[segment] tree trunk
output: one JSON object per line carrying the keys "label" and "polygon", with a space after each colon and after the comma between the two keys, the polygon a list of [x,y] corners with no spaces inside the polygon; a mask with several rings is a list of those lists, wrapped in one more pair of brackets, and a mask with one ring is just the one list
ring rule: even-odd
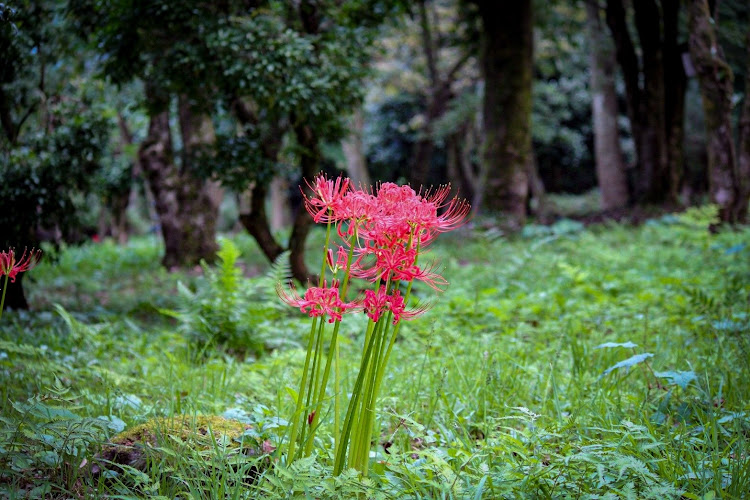
{"label": "tree trunk", "polygon": [[512,226],[519,227],[525,223],[527,198],[529,192],[528,163],[532,153],[531,130],[531,118],[533,62],[532,0],[499,3],[492,0],[474,0],[479,9],[482,26],[480,58],[485,84],[483,115],[485,139],[483,149],[483,159],[486,165],[483,202],[486,209],[502,211],[509,215]]}
{"label": "tree trunk", "polygon": [[[217,247],[215,239],[215,227],[218,214],[218,205],[207,184],[190,173],[189,162],[194,160],[188,157],[194,153],[198,145],[210,139],[205,119],[193,115],[180,101],[180,122],[183,133],[183,142],[186,153],[185,164],[180,172],[174,164],[172,142],[168,110],[151,112],[148,134],[139,151],[139,160],[154,196],[165,246],[165,253],[162,263],[166,268],[195,265],[202,260],[213,261]],[[160,109],[168,109],[165,101]]]}
{"label": "tree trunk", "polygon": [[632,5],[641,54],[640,62],[628,28],[628,14],[622,0],[607,0],[606,19],[615,43],[617,61],[623,72],[626,90],[627,111],[638,160],[635,179],[635,198],[639,201],[661,202],[665,201],[676,202],[683,173],[683,140],[684,102],[686,81],[681,62],[681,49],[677,42],[680,0],[664,0],[659,4],[654,0],[633,0]]}
{"label": "tree trunk", "polygon": [[[250,204],[249,211],[240,211],[240,221],[251,236],[255,239],[263,253],[270,262],[274,262],[284,250],[283,246],[273,236],[265,206],[265,202],[269,185],[256,180],[249,189]],[[260,152],[269,162],[276,162],[282,146],[283,130],[279,123],[270,124],[271,133],[262,143]],[[232,104],[232,108],[237,119],[244,125],[257,124],[259,120],[250,106],[240,99],[235,99]]]}
{"label": "tree trunk", "polygon": [[665,100],[664,104],[666,123],[666,131],[667,149],[666,153],[669,191],[668,199],[673,202],[679,202],[685,175],[684,139],[685,99],[687,88],[687,78],[683,65],[682,54],[687,48],[685,44],[678,43],[679,27],[680,0],[662,0],[664,40],[664,76]]}
{"label": "tree trunk", "polygon": [[[297,208],[289,241],[290,259],[291,268],[293,277],[301,283],[309,281],[315,282],[315,276],[309,272],[304,260],[306,239],[313,221],[310,215],[303,206]],[[302,178],[311,182],[314,176],[318,173],[321,154],[317,136],[309,125],[297,125],[294,130],[302,150],[300,161]],[[308,196],[312,194],[304,181],[302,185]]]}
{"label": "tree trunk", "polygon": [[654,0],[633,0],[635,20],[642,51],[642,63],[643,87],[640,116],[643,125],[641,138],[643,157],[640,162],[636,187],[639,197],[645,201],[654,202],[664,201],[671,191],[668,184],[667,140],[666,135],[664,61],[661,34],[661,22],[659,8]]}
{"label": "tree trunk", "polygon": [[270,187],[271,217],[270,226],[273,231],[277,231],[290,225],[292,221],[291,214],[288,191],[288,183],[286,178],[276,176],[271,182]]}
{"label": "tree trunk", "polygon": [[[133,190],[133,185],[132,180],[136,174],[136,165],[130,165],[130,181],[127,187],[120,192],[114,193],[109,201],[109,209],[112,218],[110,222],[110,226],[109,231],[114,239],[121,245],[126,244],[128,239],[128,231],[127,210],[130,204],[131,197]],[[120,134],[120,154],[124,154],[124,151],[128,146],[132,146],[134,140],[131,132],[123,115],[118,111],[117,117]]]}
{"label": "tree trunk", "polygon": [[372,184],[367,168],[363,142],[364,120],[364,116],[360,108],[353,115],[351,119],[351,131],[348,137],[342,141],[342,147],[346,162],[346,171],[352,183],[355,187],[366,187]]}
{"label": "tree trunk", "polygon": [[199,109],[184,96],[179,97],[179,121],[183,146],[183,161],[179,176],[183,179],[183,188],[180,192],[180,204],[184,237],[183,242],[183,251],[194,256],[188,263],[195,259],[212,262],[218,249],[216,238],[216,229],[223,192],[219,182],[200,178],[194,172],[195,166],[193,162],[204,161],[211,156],[216,139],[212,119],[206,111]]}
{"label": "tree trunk", "polygon": [[750,29],[748,29],[746,44],[745,96],[739,124],[739,146],[738,173],[739,187],[734,210],[736,222],[744,223],[748,223],[748,204],[750,200]]}
{"label": "tree trunk", "polygon": [[733,84],[733,76],[730,66],[721,58],[713,22],[709,13],[709,7],[706,0],[690,0],[688,16],[690,37],[689,42],[691,57],[697,72],[701,91],[708,142],[709,189],[712,201],[719,206],[721,221],[733,223],[737,221],[736,206],[740,181],[738,177],[735,146],[732,135],[731,119]]}
{"label": "tree trunk", "polygon": [[615,63],[614,50],[611,43],[602,26],[600,10],[597,0],[587,0],[586,6],[590,48],[590,60],[593,126],[596,169],[602,210],[610,210],[625,207],[628,202],[628,187],[623,158],[619,140],[617,100],[614,78]]}
{"label": "tree trunk", "polygon": [[285,249],[276,241],[271,231],[265,207],[265,200],[267,192],[267,186],[256,181],[250,189],[250,211],[240,213],[240,221],[251,236],[255,239],[263,253],[270,262],[274,262]]}

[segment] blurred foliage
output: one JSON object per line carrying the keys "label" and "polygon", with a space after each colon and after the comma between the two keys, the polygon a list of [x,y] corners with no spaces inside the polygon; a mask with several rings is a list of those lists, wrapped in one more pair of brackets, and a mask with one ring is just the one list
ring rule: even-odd
{"label": "blurred foliage", "polygon": [[548,191],[580,193],[596,186],[595,168],[593,156],[593,133],[591,121],[591,97],[589,91],[589,62],[585,24],[585,10],[579,7],[557,2],[544,8],[537,29],[537,43],[535,47],[535,78],[533,90],[532,121],[532,132],[534,151],[540,174]]}
{"label": "blurred foliage", "polygon": [[81,228],[86,216],[90,216],[90,193],[95,189],[100,158],[107,145],[110,122],[97,110],[84,107],[74,103],[63,102],[47,109],[58,121],[53,130],[24,137],[22,143],[0,157],[0,227],[4,228],[0,242],[0,246],[38,245],[40,240],[58,240],[53,236],[58,230],[63,240],[72,241],[81,239]]}
{"label": "blurred foliage", "polygon": [[88,36],[100,54],[104,74],[119,84],[139,78],[153,85],[156,93],[189,95],[193,104],[211,113],[218,122],[235,122],[229,112],[236,98],[245,101],[255,118],[238,132],[238,126],[219,123],[217,141],[218,156],[196,164],[204,176],[215,175],[231,188],[241,191],[254,181],[268,182],[277,166],[275,158],[266,158],[258,149],[265,141],[277,141],[294,126],[309,125],[322,140],[339,139],[345,132],[344,123],[349,112],[361,99],[376,25],[399,8],[400,2],[384,0],[364,0],[344,3],[331,1],[293,4],[279,1],[209,3],[193,0],[179,5],[158,0],[101,2],[90,0],[70,0],[70,9],[79,31]]}

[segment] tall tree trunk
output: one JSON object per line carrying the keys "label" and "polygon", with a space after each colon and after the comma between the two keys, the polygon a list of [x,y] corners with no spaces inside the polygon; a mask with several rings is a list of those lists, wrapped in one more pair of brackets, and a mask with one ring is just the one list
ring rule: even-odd
{"label": "tall tree trunk", "polygon": [[[139,160],[154,196],[165,246],[165,253],[162,263],[166,268],[195,265],[202,260],[213,261],[217,247],[215,239],[215,227],[218,214],[218,205],[206,182],[195,177],[190,171],[189,165],[183,165],[182,171],[178,170],[173,161],[173,150],[167,103],[162,101],[160,110],[151,113],[148,133],[139,150]],[[181,104],[180,117],[184,147],[187,154],[185,162],[193,161],[187,157],[193,153],[200,142],[209,139],[205,120],[195,116]],[[146,92],[153,95],[152,90]]]}
{"label": "tall tree trunk", "polygon": [[643,125],[641,138],[643,158],[639,158],[640,166],[636,187],[639,195],[644,201],[657,202],[664,201],[671,191],[668,184],[669,178],[668,172],[665,103],[664,59],[661,35],[661,22],[659,8],[654,0],[634,0],[635,21],[642,50],[642,62],[643,88],[640,114]]}
{"label": "tall tree trunk", "polygon": [[[110,229],[111,236],[121,245],[126,244],[128,239],[128,231],[127,210],[130,204],[131,197],[133,190],[133,180],[136,175],[136,165],[131,164],[129,170],[129,175],[130,181],[120,192],[114,193],[109,201],[109,210],[111,214]],[[120,135],[120,154],[124,154],[124,150],[133,144],[134,140],[131,132],[123,115],[118,111],[117,116]]]}
{"label": "tall tree trunk", "polygon": [[[289,241],[290,259],[292,274],[299,282],[304,283],[309,280],[314,282],[315,276],[309,272],[304,260],[306,239],[313,221],[303,206],[297,208]],[[295,127],[295,133],[302,150],[300,161],[302,178],[311,182],[313,178],[318,172],[321,155],[317,136],[310,126],[302,124]],[[308,196],[313,195],[303,181],[303,188]]]}
{"label": "tall tree trunk", "polygon": [[410,170],[409,179],[411,185],[416,187],[424,185],[427,181],[435,149],[435,142],[432,136],[434,122],[445,112],[449,97],[450,86],[445,87],[440,80],[437,68],[437,50],[432,32],[432,27],[428,13],[426,0],[418,0],[418,11],[421,34],[422,50],[424,54],[427,68],[429,85],[427,93],[427,107],[425,114],[424,123],[420,132],[420,136],[414,147],[413,159]]}
{"label": "tall tree trunk", "polygon": [[249,190],[250,202],[250,207],[249,211],[240,213],[240,221],[251,236],[255,239],[263,253],[270,262],[274,262],[284,250],[284,249],[277,241],[273,235],[269,225],[265,206],[265,202],[267,191],[267,185],[256,181]]}
{"label": "tall tree trunk", "polygon": [[682,54],[687,48],[685,44],[679,44],[679,17],[681,0],[662,0],[664,43],[664,77],[665,99],[664,103],[667,147],[666,153],[669,191],[668,199],[673,202],[677,202],[680,198],[685,172],[684,140],[685,102],[687,87],[687,78],[683,65]]}
{"label": "tall tree trunk", "polygon": [[617,61],[623,72],[626,91],[627,112],[638,159],[635,180],[635,198],[639,201],[661,202],[665,201],[676,202],[683,173],[683,140],[684,102],[686,82],[681,63],[681,50],[677,41],[680,0],[664,0],[659,4],[654,0],[633,0],[632,4],[641,57],[640,61],[628,28],[628,13],[622,0],[607,0],[606,19],[615,43]]}
{"label": "tall tree trunk", "polygon": [[748,29],[746,41],[745,88],[744,102],[740,118],[739,129],[739,147],[738,172],[739,188],[734,210],[737,222],[744,223],[748,223],[748,204],[750,200],[750,29]]}
{"label": "tall tree trunk", "polygon": [[718,45],[713,21],[710,15],[707,0],[690,0],[688,13],[690,38],[689,42],[691,57],[697,72],[701,90],[708,144],[709,189],[712,201],[719,206],[721,220],[730,223],[737,222],[736,206],[740,181],[738,177],[736,153],[732,132],[731,119],[733,84],[732,70],[721,55],[721,50]]}
{"label": "tall tree trunk", "polygon": [[512,226],[519,227],[525,223],[527,198],[529,193],[528,162],[532,153],[531,130],[531,107],[533,39],[532,0],[522,0],[500,3],[493,0],[476,0],[482,24],[481,48],[480,56],[485,85],[483,112],[485,139],[483,149],[483,159],[487,163],[486,170],[485,194],[483,200],[486,209],[502,211],[509,215]]}
{"label": "tall tree trunk", "polygon": [[608,210],[622,208],[628,204],[628,187],[623,158],[619,140],[617,99],[614,81],[615,59],[613,46],[602,25],[598,0],[587,0],[586,6],[590,48],[590,81],[592,97],[592,109],[594,133],[594,142],[596,169],[600,193],[601,209]]}
{"label": "tall tree trunk", "polygon": [[362,110],[358,108],[352,116],[350,134],[342,142],[342,147],[346,162],[346,171],[354,186],[359,186],[366,187],[372,184],[367,168],[363,142],[364,120],[364,116]]}
{"label": "tall tree trunk", "polygon": [[200,109],[185,96],[179,96],[179,121],[183,146],[183,160],[179,176],[183,179],[183,188],[180,192],[180,204],[183,228],[183,252],[194,255],[188,262],[192,262],[193,259],[213,261],[218,247],[216,240],[216,228],[219,215],[219,210],[223,197],[223,190],[218,182],[201,178],[194,173],[196,166],[193,162],[204,161],[211,156],[216,139],[211,116],[204,110]]}
{"label": "tall tree trunk", "polygon": [[[260,181],[255,181],[248,190],[250,201],[249,210],[240,212],[240,221],[251,236],[255,239],[263,253],[270,262],[274,262],[283,252],[285,248],[274,238],[270,225],[265,203],[269,185]],[[282,140],[284,133],[280,123],[272,123],[270,127],[270,133],[262,142],[260,152],[266,160],[273,163],[277,161],[282,145]],[[237,98],[232,103],[232,110],[239,121],[244,125],[258,125],[259,119],[250,106],[245,102]]]}
{"label": "tall tree trunk", "polygon": [[292,221],[288,190],[288,183],[286,178],[277,176],[270,182],[270,191],[271,213],[270,226],[273,231],[277,231],[290,225]]}

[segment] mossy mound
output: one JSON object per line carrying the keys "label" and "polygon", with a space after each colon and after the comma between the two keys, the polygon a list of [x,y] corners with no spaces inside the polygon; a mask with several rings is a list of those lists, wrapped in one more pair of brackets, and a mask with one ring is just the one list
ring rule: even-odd
{"label": "mossy mound", "polygon": [[[200,452],[212,452],[218,444],[239,450],[239,444],[244,432],[251,427],[241,422],[217,416],[198,415],[200,416],[180,416],[169,418],[155,418],[120,433],[113,437],[97,456],[92,471],[95,475],[103,469],[118,469],[117,465],[126,465],[142,471],[146,468],[147,458],[157,456],[161,449],[170,449],[187,447],[192,450]],[[242,449],[243,454],[251,456],[269,452],[265,443],[257,443],[252,440],[243,440]]]}

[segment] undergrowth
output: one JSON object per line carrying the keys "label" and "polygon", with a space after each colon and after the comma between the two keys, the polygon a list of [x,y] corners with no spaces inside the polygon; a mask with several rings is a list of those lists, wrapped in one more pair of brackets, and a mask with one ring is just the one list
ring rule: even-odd
{"label": "undergrowth", "polygon": [[[470,228],[435,245],[434,253],[451,285],[426,316],[404,325],[383,388],[370,477],[363,479],[350,470],[334,478],[330,413],[323,416],[313,456],[283,468],[274,460],[294,404],[290,393],[305,360],[297,335],[305,319],[277,307],[269,283],[280,270],[245,272],[255,251],[243,238],[232,238],[241,253],[224,244],[222,267],[180,274],[159,271],[157,244],[144,238],[120,249],[108,243],[67,250],[58,267],[43,265],[28,276],[33,313],[7,313],[0,329],[0,497],[17,498],[277,498],[745,498],[750,490],[750,230],[707,231],[716,212],[699,208],[679,216],[665,216],[635,228],[612,224],[587,228],[564,220],[548,230],[537,226],[514,238]],[[112,466],[96,460],[116,433],[159,417],[217,415],[243,422],[246,430],[239,439],[212,439],[213,446],[198,449],[173,436],[156,446],[145,444],[144,464]],[[362,340],[356,319],[341,324],[342,359],[350,359]],[[355,366],[342,368],[344,390],[352,388]],[[249,440],[268,444],[259,453],[247,453]],[[320,247],[322,234],[315,233],[308,244]],[[415,301],[428,291],[414,286]],[[91,465],[96,463],[104,472],[94,475]],[[168,318],[158,310],[178,311]]]}

